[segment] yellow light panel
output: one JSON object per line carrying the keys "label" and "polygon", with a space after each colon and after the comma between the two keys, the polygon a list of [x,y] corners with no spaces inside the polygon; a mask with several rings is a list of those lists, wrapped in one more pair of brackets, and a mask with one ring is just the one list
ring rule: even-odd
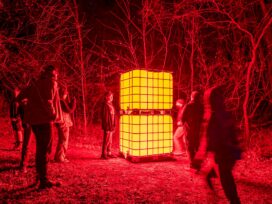
{"label": "yellow light panel", "polygon": [[173,97],[173,81],[171,73],[163,72],[153,72],[142,70],[135,70],[121,74],[120,83],[120,105],[121,109],[125,110],[130,109],[145,109],[149,110],[154,109],[172,109]]}
{"label": "yellow light panel", "polygon": [[169,115],[122,115],[120,118],[120,150],[123,154],[127,155],[128,154],[132,156],[149,156],[153,155],[164,154],[172,152],[172,117]]}
{"label": "yellow light panel", "polygon": [[125,115],[122,115],[120,119],[120,150],[124,155],[139,156],[149,156],[168,153],[172,152],[172,119],[170,115],[143,115],[141,111],[144,110],[168,110],[172,109],[173,97],[173,83],[172,74],[165,72],[152,72],[144,70],[132,70],[134,71],[127,72],[121,75],[120,82],[120,106],[122,110],[139,110],[133,113],[139,115],[131,115],[131,112],[125,112]]}

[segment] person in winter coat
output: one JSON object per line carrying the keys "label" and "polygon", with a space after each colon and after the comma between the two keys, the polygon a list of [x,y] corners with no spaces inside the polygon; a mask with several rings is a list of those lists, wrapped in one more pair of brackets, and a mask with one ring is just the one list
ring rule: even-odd
{"label": "person in winter coat", "polygon": [[184,126],[185,127],[187,136],[186,137],[188,145],[188,149],[190,162],[190,167],[194,167],[192,162],[198,149],[200,140],[201,123],[202,123],[204,109],[203,105],[201,101],[200,93],[194,90],[191,94],[191,99],[189,103],[185,106],[183,112],[182,111],[181,121]]}
{"label": "person in winter coat", "polygon": [[103,135],[103,139],[102,150],[101,159],[106,159],[109,157],[114,157],[112,154],[111,150],[112,140],[112,136],[115,129],[116,123],[116,112],[114,107],[112,103],[113,99],[113,94],[111,91],[107,91],[109,92],[106,92],[104,101],[102,105],[101,117],[102,121],[102,128],[104,133]]}
{"label": "person in winter coat", "polygon": [[29,87],[22,91],[17,98],[18,101],[22,101],[24,99],[28,100],[24,115],[26,123],[30,124],[36,139],[36,165],[37,177],[40,183],[38,188],[41,189],[49,188],[59,184],[49,180],[47,176],[47,167],[48,155],[50,154],[52,147],[52,138],[53,122],[57,120],[62,120],[62,115],[58,91],[57,76],[57,71],[55,67],[51,65],[47,65],[44,69],[37,80],[32,82]]}
{"label": "person in winter coat", "polygon": [[55,154],[55,161],[58,162],[68,162],[70,161],[66,158],[66,154],[68,147],[68,143],[70,131],[70,127],[73,126],[72,118],[71,115],[74,111],[76,107],[76,100],[74,97],[70,102],[68,99],[68,91],[66,88],[62,88],[60,92],[60,101],[63,117],[63,122],[57,123],[56,124],[58,132],[58,141],[57,148]]}
{"label": "person in winter coat", "polygon": [[232,116],[230,112],[226,111],[225,107],[224,102],[223,92],[221,87],[213,87],[205,92],[204,96],[205,106],[205,121],[203,126],[204,132],[201,142],[200,147],[195,159],[195,163],[201,163],[207,156],[210,161],[210,167],[206,176],[206,180],[210,188],[213,190],[211,179],[219,176],[225,194],[227,198],[231,204],[239,204],[240,200],[238,195],[234,178],[232,172],[232,170],[237,160],[241,159],[241,150],[239,146],[239,143],[234,121]]}

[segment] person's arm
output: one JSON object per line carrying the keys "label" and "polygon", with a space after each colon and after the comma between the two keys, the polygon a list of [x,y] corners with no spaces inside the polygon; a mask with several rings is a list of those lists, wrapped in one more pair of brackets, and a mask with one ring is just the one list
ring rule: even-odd
{"label": "person's arm", "polygon": [[68,103],[68,102],[64,100],[60,100],[61,104],[62,110],[64,110],[64,112],[71,113],[73,113],[76,107],[76,99],[73,99],[71,103]]}
{"label": "person's arm", "polygon": [[10,104],[10,118],[13,119],[15,118],[15,102],[13,99]]}
{"label": "person's arm", "polygon": [[116,127],[117,118],[115,117],[117,117],[117,113],[115,108],[114,107],[113,105],[114,111],[114,121],[113,124],[115,129]]}
{"label": "person's arm", "polygon": [[69,105],[71,112],[71,113],[75,111],[76,105],[76,98],[74,97],[71,102],[70,107]]}
{"label": "person's arm", "polygon": [[106,107],[105,103],[102,103],[101,110],[101,117],[102,129],[106,129]]}
{"label": "person's arm", "polygon": [[53,121],[54,120],[55,120],[57,116],[57,104],[59,99],[57,83],[50,78],[51,79],[46,80],[47,83],[42,85],[46,86],[45,90],[43,94],[43,99],[44,106],[48,112]]}
{"label": "person's arm", "polygon": [[186,123],[188,119],[189,107],[188,103],[187,106],[186,104],[182,111],[181,115],[180,120],[182,124],[182,125]]}
{"label": "person's arm", "polygon": [[19,94],[15,99],[16,102],[20,102],[29,98],[29,95],[32,87],[30,86],[22,90]]}

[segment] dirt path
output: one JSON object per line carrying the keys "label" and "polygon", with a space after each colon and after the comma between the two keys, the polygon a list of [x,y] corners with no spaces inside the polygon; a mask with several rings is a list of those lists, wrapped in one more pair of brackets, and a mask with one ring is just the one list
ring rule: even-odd
{"label": "dirt path", "polygon": [[[35,181],[34,154],[35,149],[34,138],[31,144],[30,165],[27,173],[21,173],[16,168],[19,161],[19,151],[10,151],[12,140],[11,136],[4,134],[0,134],[0,203],[110,203],[227,203],[221,187],[218,180],[214,180],[214,184],[216,189],[216,194],[209,191],[204,180],[202,175],[197,175],[190,171],[188,167],[188,161],[186,157],[181,157],[176,161],[160,162],[138,163],[132,163],[120,158],[116,158],[108,160],[99,160],[99,149],[95,150],[79,145],[71,145],[69,151],[68,156],[71,162],[62,164],[54,163],[49,163],[49,172],[50,178],[62,182],[61,187],[55,187],[51,189],[41,191],[37,191],[37,186],[31,186]],[[272,203],[272,160],[259,163],[253,163],[246,161],[240,161],[237,165],[234,172],[237,179],[237,184],[242,203]]]}

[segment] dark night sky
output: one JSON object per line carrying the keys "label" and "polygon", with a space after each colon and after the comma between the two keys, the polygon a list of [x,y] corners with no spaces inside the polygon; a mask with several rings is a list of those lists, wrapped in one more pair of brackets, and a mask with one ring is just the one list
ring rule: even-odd
{"label": "dark night sky", "polygon": [[115,4],[115,0],[78,0],[79,8],[81,16],[82,18],[83,16],[87,24],[91,24],[91,21],[95,19],[95,18],[99,18],[106,14],[113,8]]}

